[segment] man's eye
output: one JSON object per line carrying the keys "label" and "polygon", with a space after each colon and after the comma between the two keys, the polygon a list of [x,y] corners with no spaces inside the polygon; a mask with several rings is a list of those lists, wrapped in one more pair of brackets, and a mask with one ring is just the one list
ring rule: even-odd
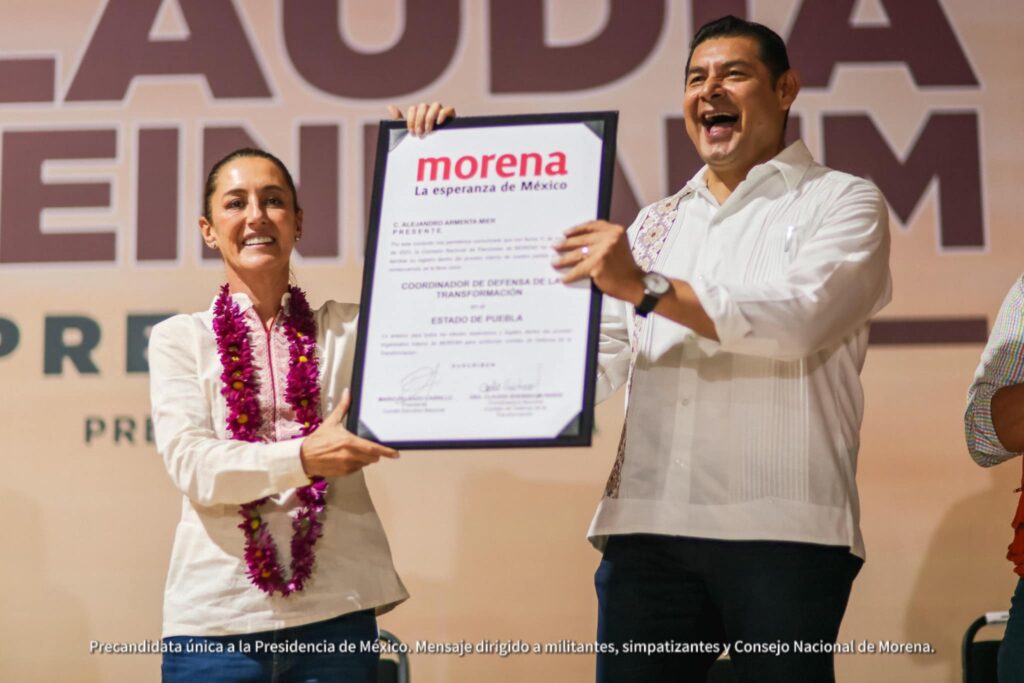
{"label": "man's eye", "polygon": [[692,86],[696,85],[700,83],[704,80],[703,77],[695,76],[690,79],[688,83],[689,86]]}

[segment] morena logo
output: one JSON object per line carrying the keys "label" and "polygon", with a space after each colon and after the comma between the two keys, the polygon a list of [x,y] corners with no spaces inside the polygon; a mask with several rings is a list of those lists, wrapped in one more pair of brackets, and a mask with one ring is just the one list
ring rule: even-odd
{"label": "morena logo", "polygon": [[417,181],[446,181],[451,179],[453,171],[456,178],[463,180],[489,178],[492,171],[497,177],[506,178],[517,176],[558,176],[567,174],[566,159],[565,152],[549,152],[546,161],[540,153],[533,152],[516,154],[486,154],[479,156],[465,155],[453,162],[451,158],[446,156],[419,158],[417,173]]}

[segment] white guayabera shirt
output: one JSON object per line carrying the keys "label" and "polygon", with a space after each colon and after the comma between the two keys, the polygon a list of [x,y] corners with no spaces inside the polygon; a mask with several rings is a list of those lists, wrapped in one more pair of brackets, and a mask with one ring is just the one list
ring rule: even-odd
{"label": "white guayabera shirt", "polygon": [[[599,549],[610,534],[647,533],[732,540],[780,540],[845,546],[864,558],[855,475],[864,402],[859,376],[867,348],[869,319],[890,301],[888,210],[882,194],[871,182],[816,164],[802,142],[796,142],[770,161],[755,167],[721,206],[706,188],[704,168],[678,193],[678,212],[652,269],[690,283],[715,326],[720,342],[700,337],[690,329],[652,313],[638,330],[631,305],[606,297],[603,310],[598,396],[601,400],[628,379],[632,340],[636,356],[627,404],[625,442],[588,536]],[[650,212],[663,210],[664,202],[645,208],[629,230],[634,241]]]}

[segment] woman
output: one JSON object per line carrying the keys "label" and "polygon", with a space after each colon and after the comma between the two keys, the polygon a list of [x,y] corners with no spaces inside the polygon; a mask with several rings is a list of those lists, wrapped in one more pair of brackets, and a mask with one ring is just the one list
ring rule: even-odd
{"label": "woman", "polygon": [[[221,252],[227,280],[208,311],[172,317],[153,328],[149,351],[155,441],[173,481],[184,495],[165,592],[163,677],[165,681],[376,681],[377,654],[360,643],[373,645],[377,640],[376,617],[408,597],[393,567],[388,545],[360,470],[382,458],[398,458],[398,452],[352,435],[343,427],[357,326],[358,306],[331,301],[312,311],[300,289],[289,286],[290,254],[303,233],[303,216],[290,173],[276,157],[260,150],[242,148],[214,165],[205,184],[204,213],[198,222],[206,245]],[[455,112],[436,104],[411,107],[406,118],[411,132],[424,134]]]}

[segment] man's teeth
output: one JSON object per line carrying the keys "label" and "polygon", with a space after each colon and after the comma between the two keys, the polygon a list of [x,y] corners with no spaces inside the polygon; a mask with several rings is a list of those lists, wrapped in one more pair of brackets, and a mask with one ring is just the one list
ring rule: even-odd
{"label": "man's teeth", "polygon": [[726,114],[713,114],[705,115],[703,118],[704,125],[709,126],[709,127],[718,124],[725,124],[734,123],[738,120],[738,116],[730,114]]}
{"label": "man's teeth", "polygon": [[270,244],[275,240],[271,237],[267,236],[261,237],[255,237],[247,239],[243,242],[245,246],[251,246],[263,244]]}

